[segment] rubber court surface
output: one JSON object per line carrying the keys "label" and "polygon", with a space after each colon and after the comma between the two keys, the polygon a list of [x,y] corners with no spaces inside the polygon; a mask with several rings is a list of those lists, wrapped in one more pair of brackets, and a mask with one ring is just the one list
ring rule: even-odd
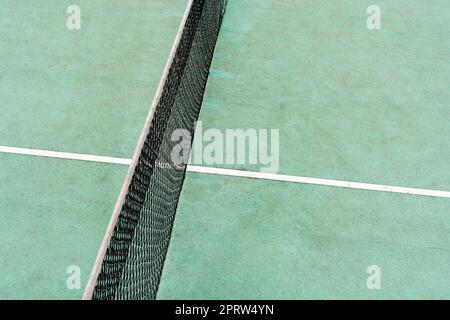
{"label": "rubber court surface", "polygon": [[[346,0],[323,3],[306,0],[229,0],[200,117],[204,130],[211,128],[274,128],[280,130],[280,157],[279,174],[444,191],[450,191],[450,113],[449,104],[450,4],[446,1],[377,1],[382,10],[382,30],[369,32],[366,25],[368,1]],[[158,295],[158,299],[329,299],[450,298],[450,198],[445,198],[203,174],[188,172],[179,204],[172,237]],[[0,146],[56,151],[131,159],[186,5],[185,0],[123,1],[77,1],[83,11],[83,28],[73,33],[65,25],[67,2],[42,0],[13,1],[3,0],[0,15],[0,91]],[[128,168],[124,165],[0,153],[0,298],[80,299]],[[80,290],[68,290],[66,268],[72,265],[80,266],[83,284]],[[368,290],[366,268],[374,265],[381,269],[381,290]],[[259,172],[259,165],[214,165],[225,168]]]}

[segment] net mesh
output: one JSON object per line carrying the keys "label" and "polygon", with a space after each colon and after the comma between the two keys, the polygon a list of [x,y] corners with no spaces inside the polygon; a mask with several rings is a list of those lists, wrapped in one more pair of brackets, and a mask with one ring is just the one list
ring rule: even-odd
{"label": "net mesh", "polygon": [[178,202],[185,175],[185,166],[168,168],[160,164],[171,163],[171,155],[173,148],[172,133],[178,129],[187,130],[193,137],[195,122],[198,118],[212,58],[224,11],[226,0],[193,0],[184,28],[147,136],[132,177],[131,182],[100,271],[92,297],[94,299],[155,299],[169,243]]}

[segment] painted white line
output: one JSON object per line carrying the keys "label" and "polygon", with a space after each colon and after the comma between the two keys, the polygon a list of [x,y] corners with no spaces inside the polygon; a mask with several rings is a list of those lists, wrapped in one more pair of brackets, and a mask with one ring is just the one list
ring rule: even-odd
{"label": "painted white line", "polygon": [[105,163],[125,165],[131,165],[131,159],[102,156],[90,155],[74,153],[59,152],[43,150],[23,148],[12,147],[4,146],[0,146],[0,153],[5,153],[25,155],[54,158],[85,161]]}
{"label": "painted white line", "polygon": [[[191,165],[187,165],[188,172],[229,176],[258,179],[305,184],[334,187],[373,191],[435,197],[450,198],[450,192],[434,190],[394,186],[354,182],[350,181],[336,180],[296,176],[247,171],[209,167]],[[74,153],[58,152],[45,150],[0,146],[0,153],[5,153],[45,157],[84,161],[96,162],[131,166],[133,159],[91,155]]]}
{"label": "painted white line", "polygon": [[[305,184],[353,189],[394,193],[434,197],[450,198],[450,192],[434,190],[394,186],[354,182],[350,181],[336,180],[296,176],[247,171],[200,166],[188,165],[187,171],[195,173],[209,174],[247,178],[259,179],[276,181]],[[45,150],[0,146],[0,153],[5,153],[45,157],[84,161],[96,162],[131,166],[133,159],[91,155],[74,153],[58,152]]]}
{"label": "painted white line", "polygon": [[411,195],[416,195],[433,197],[450,198],[450,192],[425,189],[412,188],[393,186],[374,184],[362,183],[338,180],[334,180],[315,178],[295,176],[275,174],[226,169],[218,168],[194,166],[187,166],[187,171],[197,173],[230,176],[248,178],[297,183],[325,186],[345,188],[364,190],[385,192],[406,194]]}

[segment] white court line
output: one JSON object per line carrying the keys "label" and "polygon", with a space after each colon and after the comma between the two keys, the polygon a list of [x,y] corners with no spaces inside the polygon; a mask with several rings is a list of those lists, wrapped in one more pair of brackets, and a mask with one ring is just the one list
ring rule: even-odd
{"label": "white court line", "polygon": [[0,153],[5,153],[25,155],[44,157],[65,159],[85,161],[105,163],[126,165],[130,165],[131,161],[130,159],[100,156],[73,153],[59,152],[43,150],[22,148],[10,147],[4,146],[0,146]]}
{"label": "white court line", "polygon": [[[189,165],[187,165],[187,171],[195,173],[209,174],[247,178],[296,183],[324,186],[354,189],[363,190],[385,192],[434,197],[450,198],[450,192],[433,190],[374,184],[363,183],[339,180],[335,180],[286,175],[247,171]],[[58,152],[42,150],[0,146],[0,153],[7,153],[36,156],[45,157],[97,162],[124,165],[129,165],[133,162],[131,159],[89,155],[72,153]]]}
{"label": "white court line", "polygon": [[256,172],[207,167],[193,166],[187,166],[187,171],[198,173],[250,178],[277,181],[296,183],[315,185],[334,187],[355,189],[364,190],[397,193],[412,195],[416,195],[433,197],[450,198],[450,192],[426,189],[410,188],[404,187],[373,184],[345,181],[295,176]]}

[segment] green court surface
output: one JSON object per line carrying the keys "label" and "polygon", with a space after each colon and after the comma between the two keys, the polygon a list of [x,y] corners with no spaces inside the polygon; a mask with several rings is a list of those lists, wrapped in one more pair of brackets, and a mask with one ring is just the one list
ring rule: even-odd
{"label": "green court surface", "polygon": [[[348,180],[436,189],[449,189],[450,173],[447,160],[450,159],[449,90],[450,66],[447,62],[450,49],[448,22],[450,18],[450,6],[447,1],[378,1],[382,11],[382,31],[368,31],[366,24],[368,2],[356,0],[329,1],[325,4],[317,1],[230,0],[218,43],[201,116],[203,129],[214,128],[280,128],[280,173],[285,174]],[[248,166],[242,169],[258,171],[260,165]]]}
{"label": "green court surface", "polygon": [[[368,299],[422,298],[437,299],[450,297],[448,267],[450,262],[449,199],[437,199],[314,186],[250,180],[232,177],[204,176],[190,174],[186,180],[177,216],[158,298],[165,299]],[[367,278],[366,269],[373,264],[382,269],[382,290],[368,290],[366,284]]]}
{"label": "green court surface", "polygon": [[[450,189],[448,163],[450,157],[449,92],[450,67],[447,62],[450,51],[449,4],[445,1],[379,1],[383,17],[382,31],[369,31],[366,26],[368,1],[284,1],[230,0],[218,43],[201,115],[203,130],[210,128],[280,128],[280,173],[292,175],[445,190]],[[159,294],[159,299],[255,299],[335,299],[450,298],[450,279],[447,272],[450,262],[450,200],[445,199],[250,180],[239,178],[189,174],[183,190]],[[382,290],[368,290],[366,269],[372,265],[380,266],[382,273]],[[222,165],[222,167],[258,171],[260,166]]]}
{"label": "green court surface", "polygon": [[[2,0],[0,15],[0,57],[3,62],[0,68],[0,88],[2,119],[0,126],[0,145],[5,146],[131,158],[144,123],[187,3],[183,0],[143,1],[76,1],[82,10],[82,29],[75,32],[66,29],[66,8],[73,2],[65,1],[32,0],[20,1]],[[0,217],[3,222],[0,227],[0,281],[0,298],[58,299],[69,298],[80,299],[102,240],[127,170],[125,166],[0,154]],[[78,290],[69,290],[66,286],[66,269],[72,265],[80,266],[83,286]]]}
{"label": "green court surface", "polygon": [[[450,8],[448,1],[377,1],[382,10],[382,30],[371,31],[366,28],[367,7],[373,3],[363,0],[314,1],[310,0],[229,0],[200,116],[203,129],[280,129],[279,174],[448,191],[450,190],[450,122],[449,100]],[[194,173],[187,172],[158,295],[158,299],[450,299],[450,199]],[[82,10],[82,30],[70,31],[65,26],[67,1],[30,0],[22,1],[3,0],[0,15],[0,59],[0,91],[1,101],[0,146],[27,148],[125,158],[131,158],[186,6],[186,0],[77,1]],[[80,299],[127,171],[127,166],[0,153],[0,277],[0,299]],[[66,285],[68,267],[74,265],[81,267],[82,285],[79,290],[69,290]],[[367,289],[367,267],[377,265],[382,273],[380,290]],[[260,165],[202,165],[259,172]]]}
{"label": "green court surface", "polygon": [[83,282],[87,281],[87,275],[91,270],[117,197],[117,193],[126,173],[126,167],[64,160],[0,154],[0,178],[2,182],[0,197],[1,208],[0,215],[2,222],[0,236],[1,247],[0,268],[0,299],[80,299],[82,291],[78,290],[68,290],[66,286],[67,268],[71,266],[79,266]]}
{"label": "green court surface", "polygon": [[82,30],[72,31],[66,28],[66,8],[73,2],[67,1],[30,0],[20,1],[2,0],[2,9],[0,13],[0,39],[1,43],[0,58],[4,61],[0,75],[0,94],[2,98],[2,124],[0,128],[1,145],[120,157],[131,157],[135,148],[182,17],[186,4],[184,0],[153,1],[134,1],[127,3],[123,1],[76,1],[81,8]]}

